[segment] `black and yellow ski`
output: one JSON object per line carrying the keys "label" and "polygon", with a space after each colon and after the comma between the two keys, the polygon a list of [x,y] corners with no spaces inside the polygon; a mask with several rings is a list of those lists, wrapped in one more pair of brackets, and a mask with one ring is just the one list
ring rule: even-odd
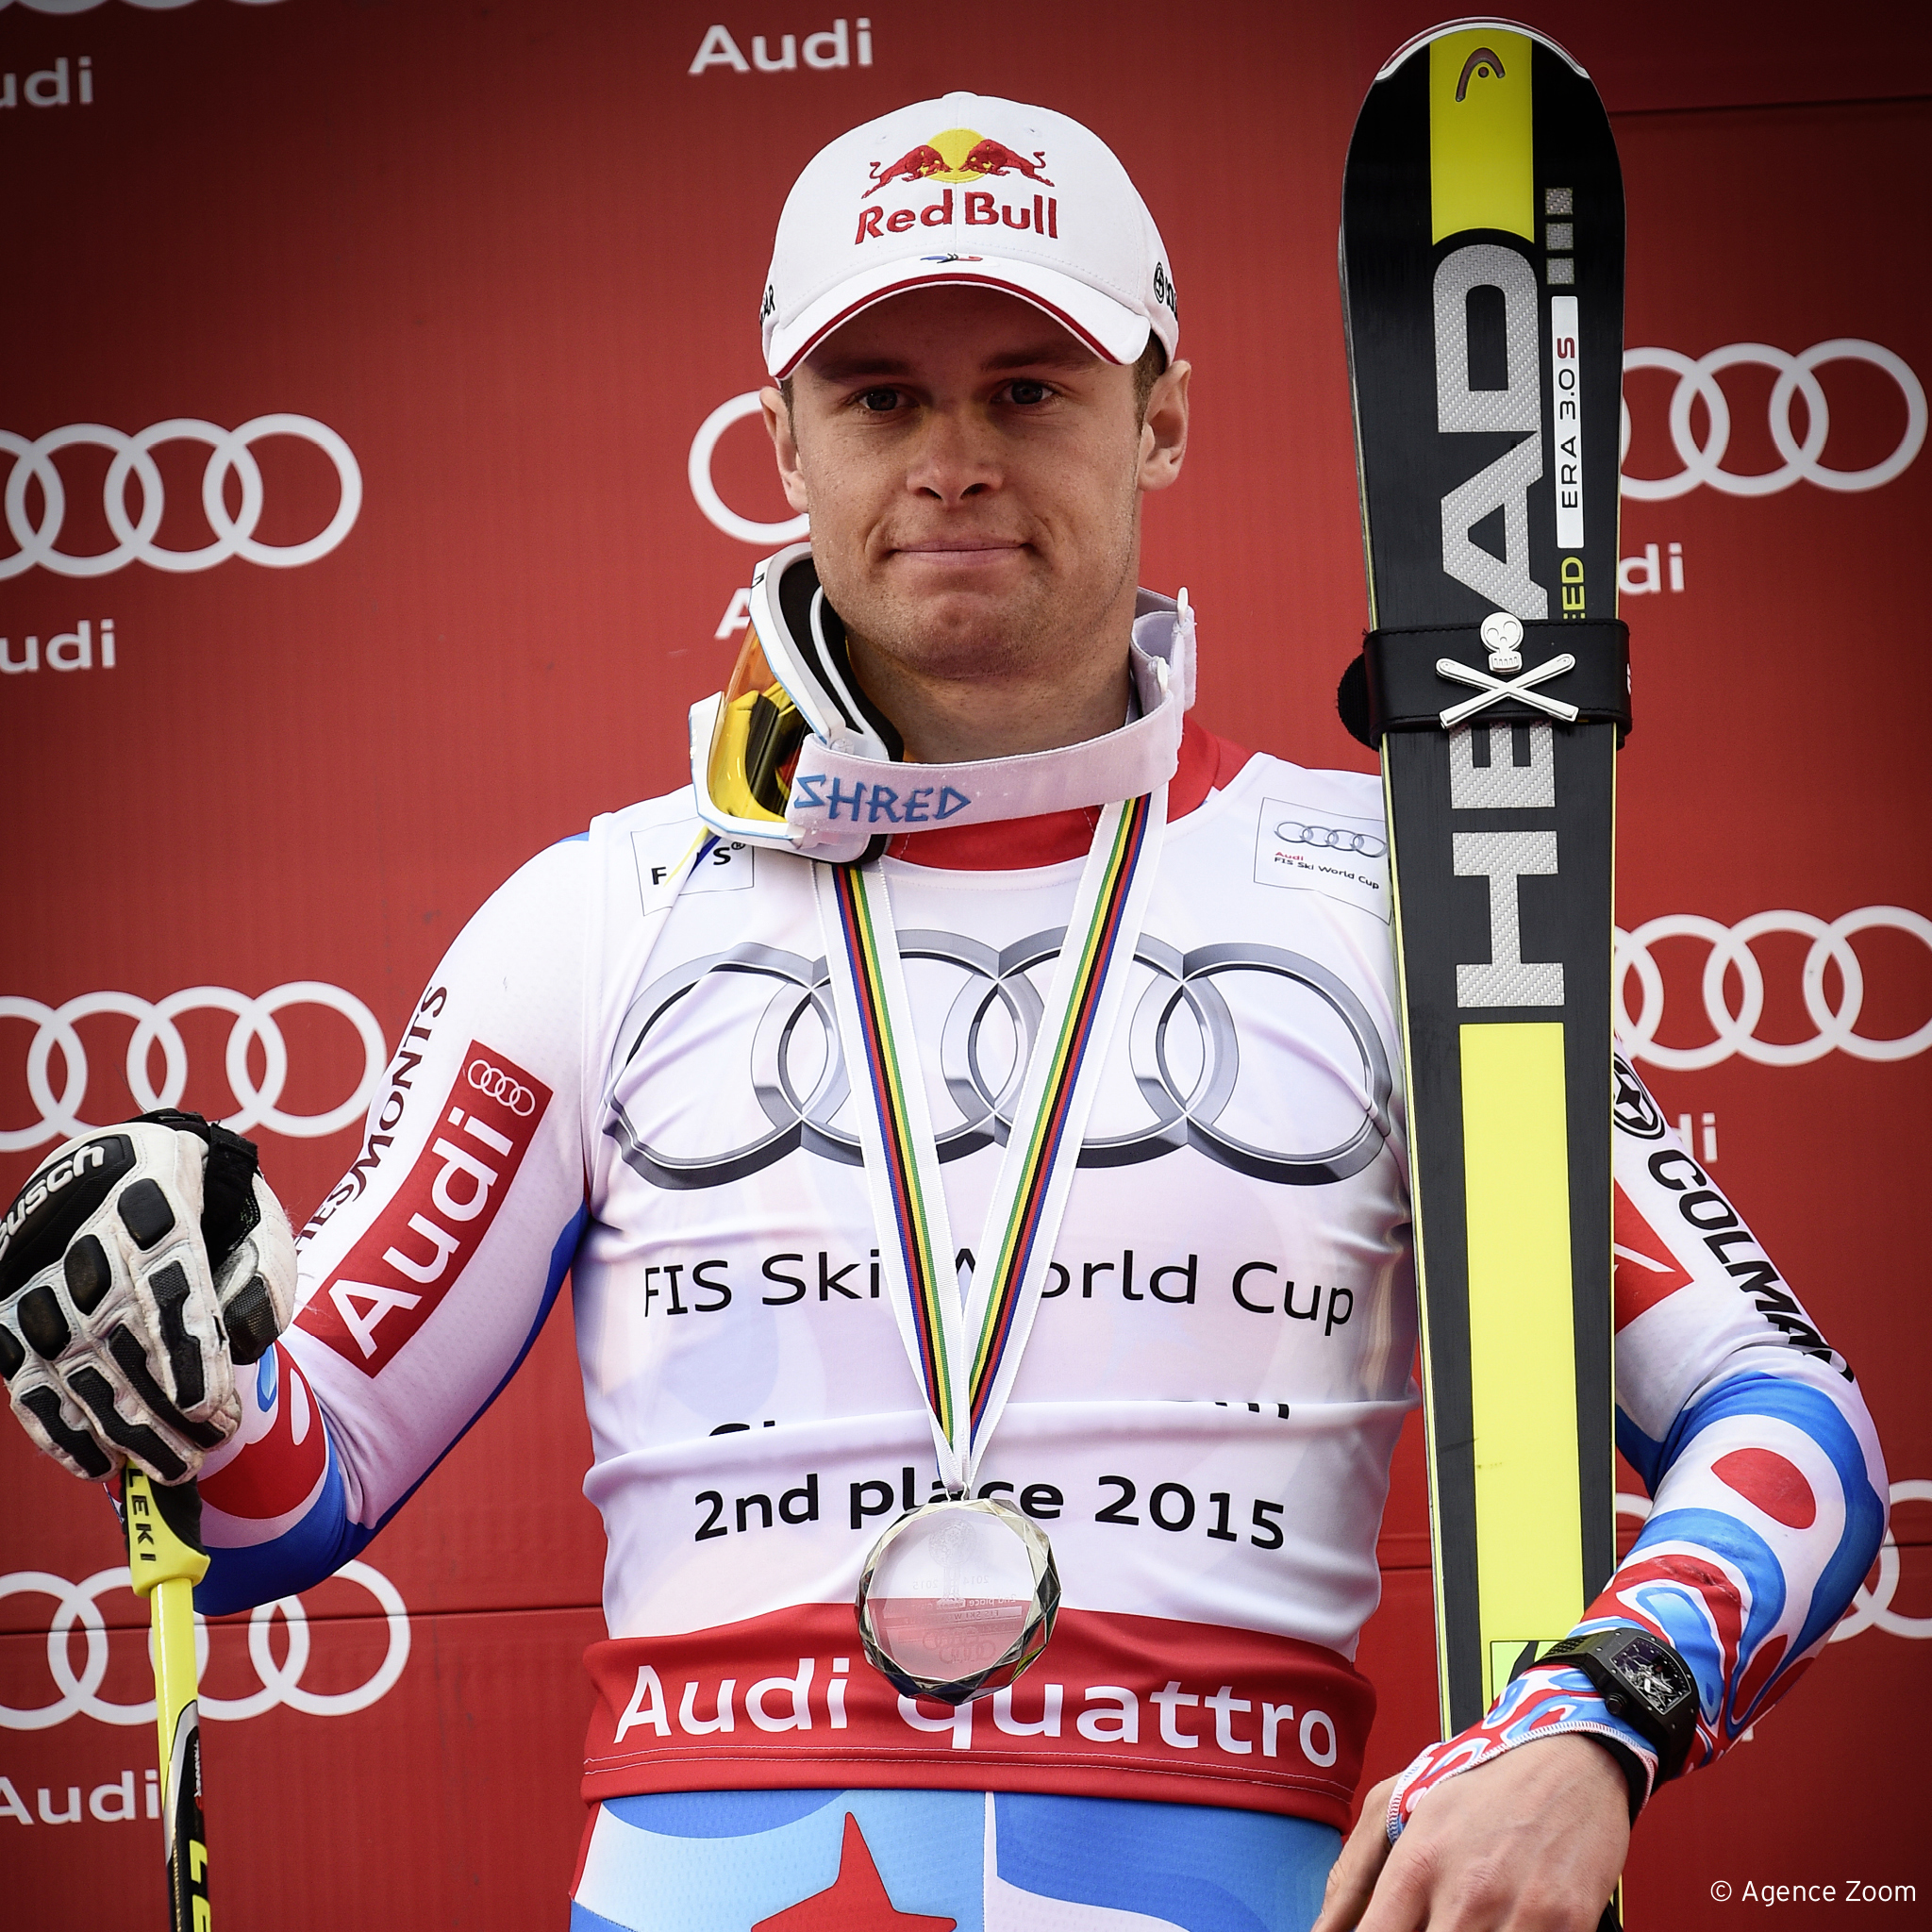
{"label": "black and yellow ski", "polygon": [[1378,75],[1360,111],[1346,161],[1341,260],[1373,632],[1343,687],[1343,714],[1381,750],[1393,868],[1422,1314],[1441,1686],[1445,1736],[1475,1721],[1519,1665],[1567,1632],[1614,1567],[1610,1136],[1613,763],[1629,711],[1624,631],[1615,621],[1624,233],[1621,177],[1607,115],[1584,71],[1547,39],[1500,21],[1459,21],[1409,42]]}

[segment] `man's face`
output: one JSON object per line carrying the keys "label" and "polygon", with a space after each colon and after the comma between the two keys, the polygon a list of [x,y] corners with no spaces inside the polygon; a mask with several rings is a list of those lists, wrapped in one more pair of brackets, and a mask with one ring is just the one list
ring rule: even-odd
{"label": "man's face", "polygon": [[1186,423],[1186,365],[1158,379],[1142,424],[1131,369],[1101,360],[1038,308],[998,291],[954,286],[909,291],[863,312],[838,331],[794,373],[791,411],[774,389],[764,398],[789,501],[810,515],[814,559],[828,598],[847,625],[861,678],[872,669],[969,683],[1049,675],[1057,660],[1103,648],[1124,658],[1137,573],[1141,491],[1171,483],[1179,467]]}

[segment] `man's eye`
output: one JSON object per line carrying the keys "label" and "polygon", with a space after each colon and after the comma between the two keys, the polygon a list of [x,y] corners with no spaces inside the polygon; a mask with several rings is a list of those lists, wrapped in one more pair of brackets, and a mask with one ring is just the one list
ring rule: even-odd
{"label": "man's eye", "polygon": [[1041,382],[1029,379],[1018,379],[1009,386],[1009,396],[1014,403],[1024,407],[1037,405],[1047,399],[1052,391]]}
{"label": "man's eye", "polygon": [[859,407],[867,411],[882,413],[889,412],[895,408],[900,401],[900,392],[891,387],[877,387],[862,391],[857,399]]}

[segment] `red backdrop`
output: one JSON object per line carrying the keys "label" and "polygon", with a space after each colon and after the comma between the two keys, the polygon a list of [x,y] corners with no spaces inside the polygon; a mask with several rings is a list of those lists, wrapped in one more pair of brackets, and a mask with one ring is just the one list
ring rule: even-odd
{"label": "red backdrop", "polygon": [[[1352,114],[1379,59],[1433,16],[1425,3],[981,6],[943,15],[888,0],[846,16],[845,65],[691,72],[711,28],[836,57],[832,7],[731,1],[0,0],[0,164],[8,189],[0,535],[0,1199],[64,1133],[164,1098],[242,1120],[299,1223],[353,1153],[353,1111],[443,946],[517,861],[602,810],[680,783],[687,705],[722,683],[755,545],[722,525],[787,516],[754,425],[717,441],[708,516],[687,474],[700,425],[759,382],[756,316],[772,223],[790,179],[817,145],[870,113],[961,86],[1045,101],[1094,125],[1135,172],[1174,257],[1198,408],[1187,483],[1152,508],[1143,580],[1190,587],[1203,618],[1202,716],[1216,730],[1308,763],[1365,765],[1330,700],[1364,617],[1333,239]],[[1623,760],[1622,919],[1640,1063],[1861,1375],[1895,1478],[1896,1533],[1857,1611],[1790,1704],[1724,1767],[1661,1796],[1635,1840],[1627,1894],[1636,1925],[1724,1924],[1748,1882],[1932,1883],[1918,1820],[1918,1740],[1932,1674],[1932,1345],[1912,1191],[1927,1162],[1932,946],[1921,741],[1929,700],[1921,572],[1932,460],[1920,456],[1932,351],[1925,220],[1932,40],[1923,8],[1548,0],[1536,17],[1595,72],[1614,116],[1630,193],[1629,443],[1623,547],[1640,725]],[[216,1907],[228,1925],[558,1924],[582,1815],[575,1792],[600,1561],[570,1336],[559,1316],[510,1390],[349,1574],[306,1595],[299,1615],[229,1619],[212,1631],[206,1738]],[[128,1928],[159,1923],[158,1825],[143,1815],[145,1660],[107,1504],[36,1458],[0,1427],[0,1883],[24,1922]],[[1370,1775],[1404,1759],[1435,1725],[1424,1504],[1411,1440],[1383,1534],[1387,1598],[1362,1646],[1384,1695]]]}

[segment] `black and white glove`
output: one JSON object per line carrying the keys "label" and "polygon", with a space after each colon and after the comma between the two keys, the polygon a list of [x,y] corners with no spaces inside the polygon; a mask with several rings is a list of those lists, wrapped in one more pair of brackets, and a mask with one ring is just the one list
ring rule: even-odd
{"label": "black and white glove", "polygon": [[254,1143],[196,1115],[169,1109],[68,1141],[28,1180],[0,1224],[0,1367],[14,1412],[38,1445],[79,1476],[102,1479],[131,1460],[163,1485],[188,1480],[241,1424],[233,1364],[257,1361],[292,1317],[295,1288],[295,1248],[287,1215],[259,1174]]}

